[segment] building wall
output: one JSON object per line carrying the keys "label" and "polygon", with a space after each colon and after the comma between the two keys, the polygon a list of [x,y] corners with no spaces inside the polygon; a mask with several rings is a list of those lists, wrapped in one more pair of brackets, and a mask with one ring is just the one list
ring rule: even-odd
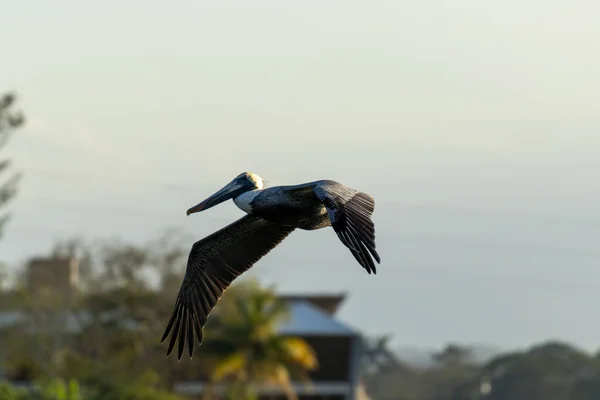
{"label": "building wall", "polygon": [[348,395],[347,400],[354,400],[359,398],[358,393],[358,389],[360,385],[360,367],[363,349],[363,342],[361,337],[356,336],[351,339],[351,346],[349,366],[350,367],[349,376],[349,382],[353,389]]}
{"label": "building wall", "polygon": [[31,260],[27,267],[27,288],[30,293],[38,293],[44,290],[51,290],[67,297],[74,293],[78,284],[78,264],[77,260],[68,258],[39,258]]}
{"label": "building wall", "polygon": [[337,382],[348,382],[351,377],[350,372],[352,338],[341,336],[308,336],[303,338],[316,352],[319,363],[319,368],[310,374],[310,378],[314,381]]}

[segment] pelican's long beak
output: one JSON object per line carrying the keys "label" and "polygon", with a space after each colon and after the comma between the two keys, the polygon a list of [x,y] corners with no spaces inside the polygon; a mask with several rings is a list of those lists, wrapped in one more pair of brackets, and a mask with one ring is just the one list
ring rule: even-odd
{"label": "pelican's long beak", "polygon": [[203,201],[187,210],[186,214],[189,215],[198,212],[206,210],[234,197],[243,186],[236,182],[237,181],[232,181],[227,185],[217,192]]}

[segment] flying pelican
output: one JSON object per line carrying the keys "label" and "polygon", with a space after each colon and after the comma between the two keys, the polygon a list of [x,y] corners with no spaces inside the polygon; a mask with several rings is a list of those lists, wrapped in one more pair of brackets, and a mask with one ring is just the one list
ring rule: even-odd
{"label": "flying pelican", "polygon": [[173,311],[162,338],[161,343],[172,333],[166,356],[171,354],[178,336],[178,359],[181,360],[187,338],[189,357],[193,356],[195,338],[200,345],[203,340],[203,328],[210,313],[231,283],[281,242],[295,229],[314,230],[331,226],[343,244],[347,247],[358,262],[369,274],[377,272],[373,259],[380,264],[380,258],[376,250],[374,224],[371,219],[374,209],[374,197],[331,180],[320,180],[297,185],[265,187],[263,180],[255,173],[243,172],[214,194],[188,210],[187,215],[206,210],[230,199],[247,215],[214,233],[194,243],[189,254],[186,271]]}

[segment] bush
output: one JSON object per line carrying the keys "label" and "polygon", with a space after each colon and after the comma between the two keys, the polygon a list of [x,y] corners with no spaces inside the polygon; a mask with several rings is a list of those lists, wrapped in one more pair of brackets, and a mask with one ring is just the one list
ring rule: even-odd
{"label": "bush", "polygon": [[5,400],[28,400],[29,396],[27,391],[23,389],[19,389],[14,387],[7,382],[0,381],[0,399]]}
{"label": "bush", "polygon": [[97,388],[92,388],[83,396],[78,382],[74,380],[66,381],[58,379],[39,382],[34,390],[31,391],[14,387],[7,382],[0,382],[0,400],[106,400],[183,400],[179,396],[159,389],[139,386],[125,387],[114,386],[101,389]]}

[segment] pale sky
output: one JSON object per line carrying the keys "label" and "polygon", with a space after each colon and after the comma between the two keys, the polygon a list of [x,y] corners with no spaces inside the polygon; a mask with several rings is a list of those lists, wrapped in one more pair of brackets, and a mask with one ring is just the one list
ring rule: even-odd
{"label": "pale sky", "polygon": [[254,267],[265,282],[275,282],[282,291],[349,291],[349,298],[340,313],[341,320],[370,334],[394,333],[396,344],[438,347],[449,341],[486,343],[502,347],[524,346],[546,339],[565,339],[590,350],[599,347],[600,320],[593,315],[600,300],[600,42],[600,2],[568,0],[306,1],[107,1],[102,2],[15,0],[0,4],[1,90],[17,89],[28,123],[1,152],[26,173],[19,196],[12,204],[13,219],[2,242],[0,257],[14,266],[31,256],[44,254],[55,240],[76,235],[91,239],[112,236],[135,242],[150,240],[167,227],[176,227],[198,239],[243,215],[232,202],[188,218],[184,211],[243,171],[250,170],[277,185],[328,178],[375,195],[377,243],[382,259],[377,275],[368,276],[330,230],[295,233]]}

